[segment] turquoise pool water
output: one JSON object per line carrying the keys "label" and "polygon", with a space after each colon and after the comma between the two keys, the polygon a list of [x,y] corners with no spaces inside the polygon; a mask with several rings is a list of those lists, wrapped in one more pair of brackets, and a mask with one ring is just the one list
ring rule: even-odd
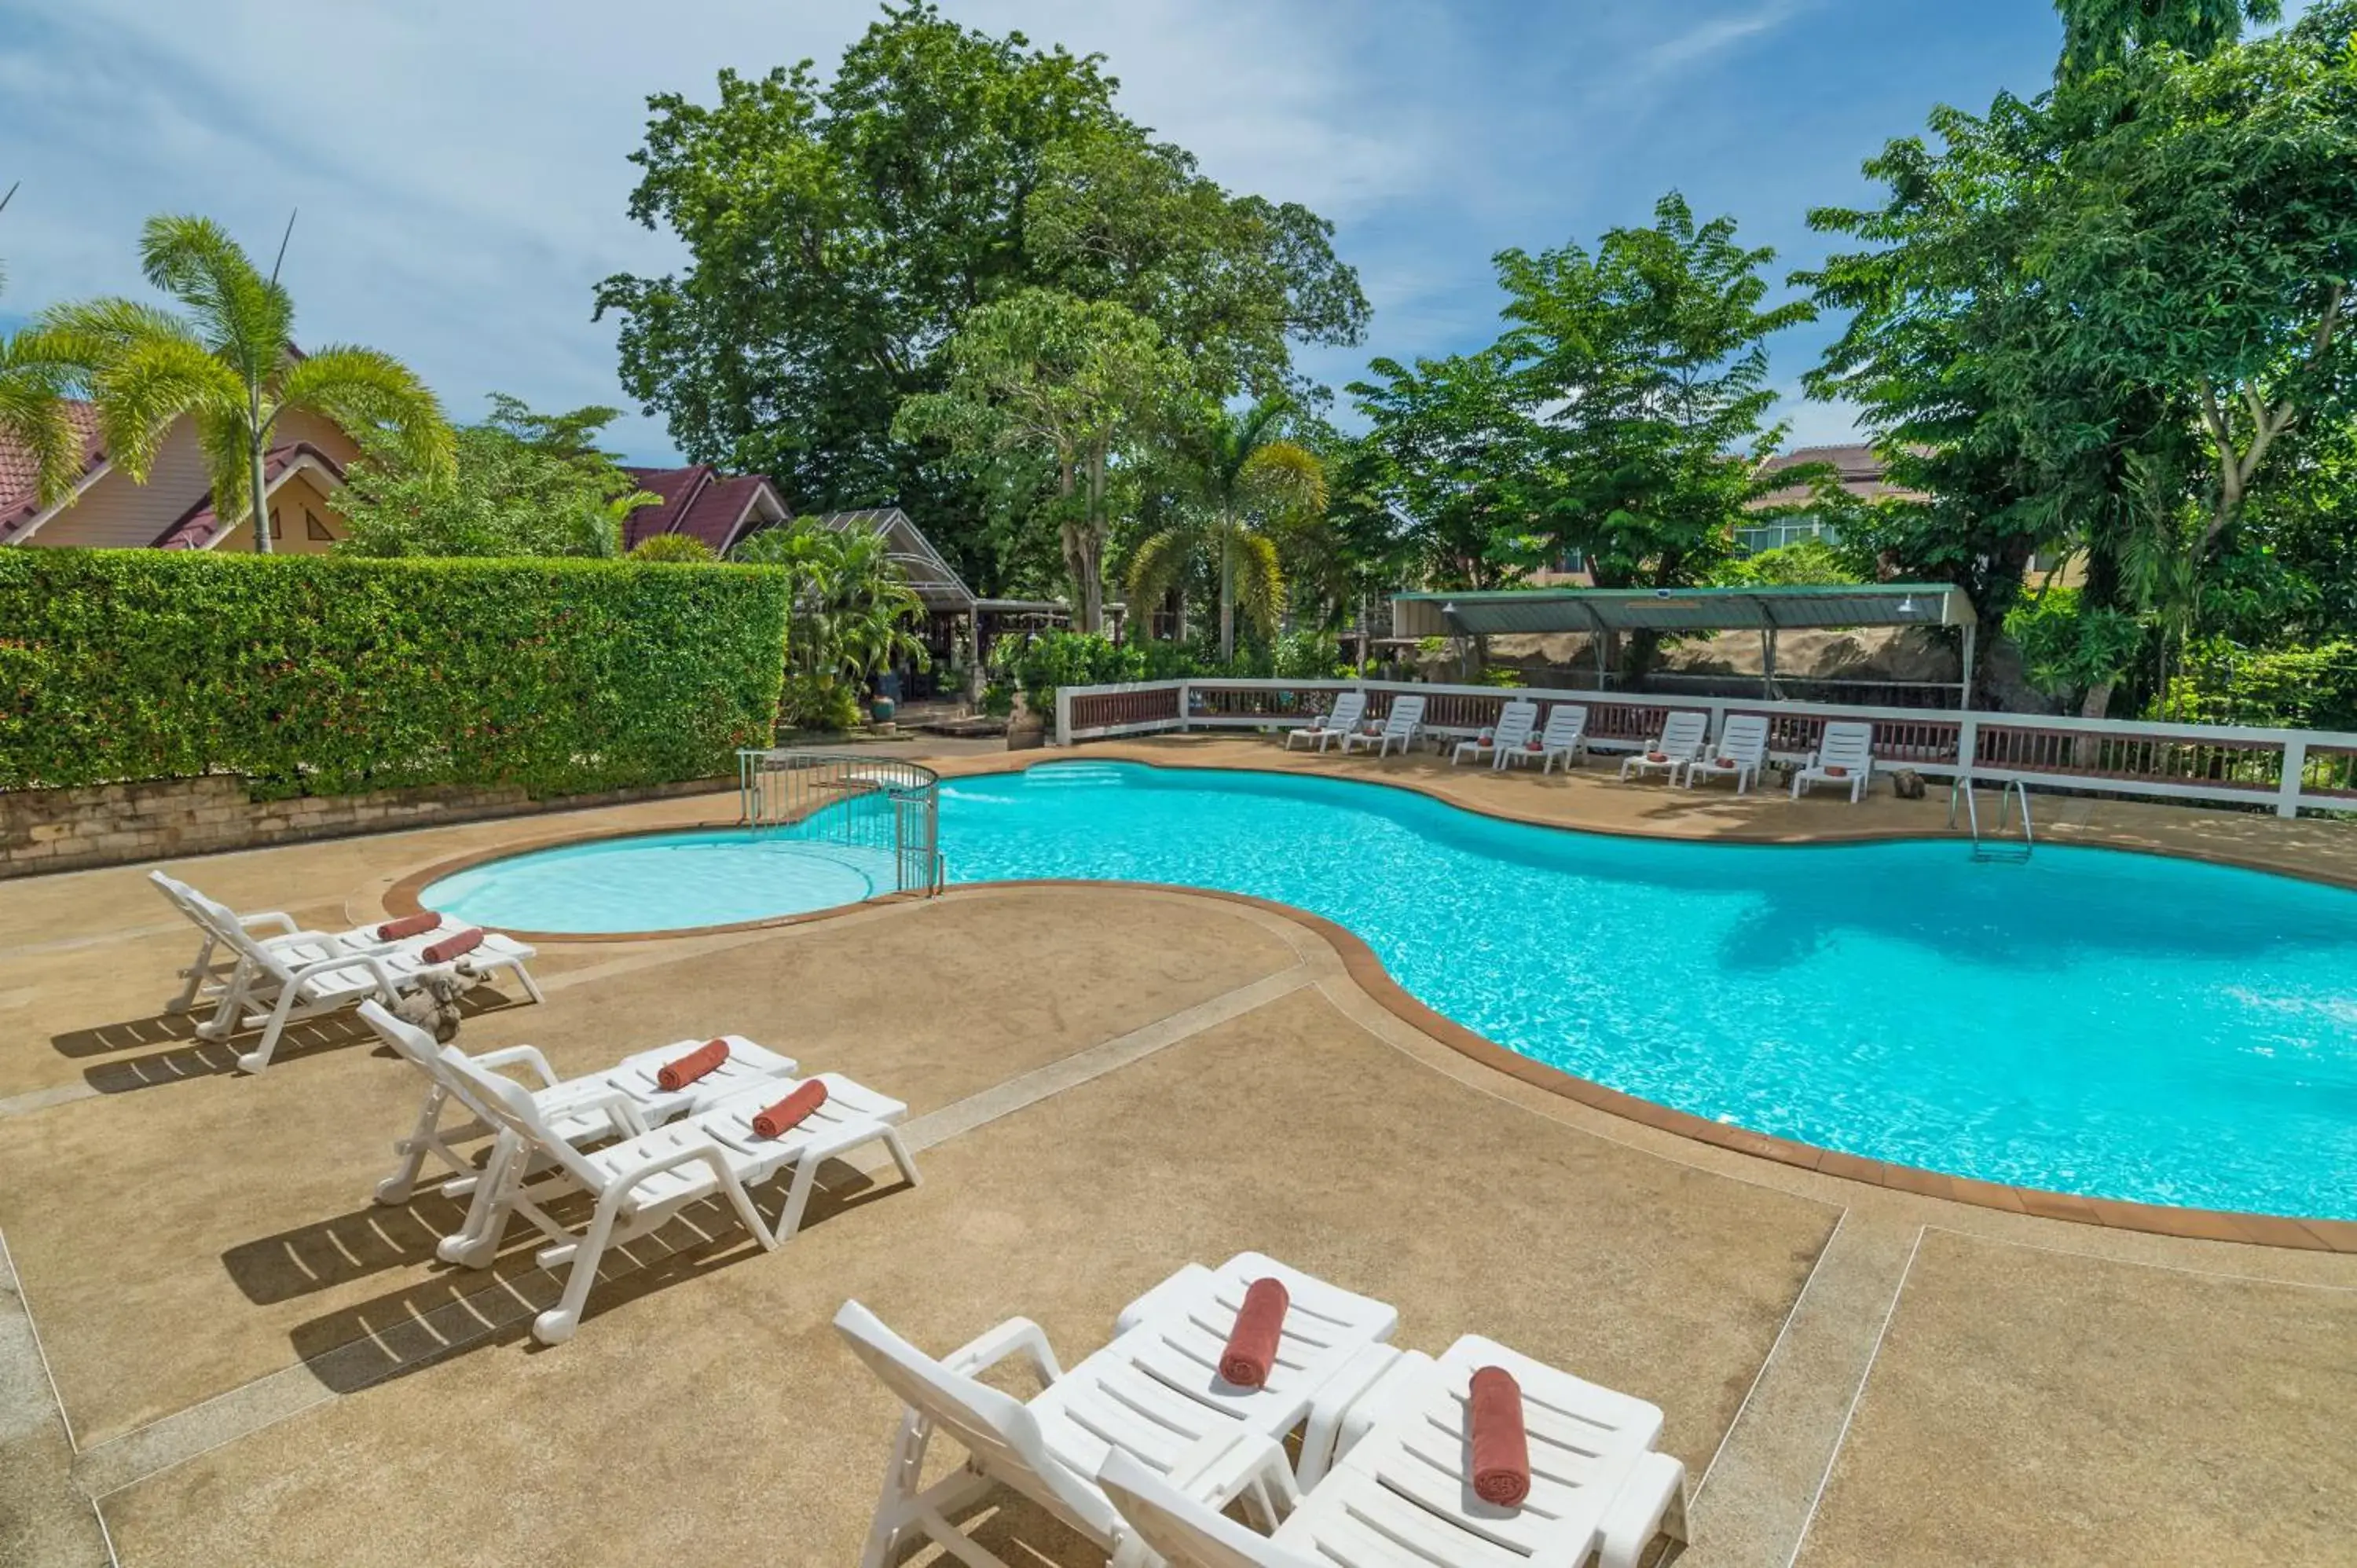
{"label": "turquoise pool water", "polygon": [[[1974,1177],[2148,1203],[2357,1219],[2357,894],[2233,869],[2104,851],[2042,845],[2029,865],[1976,865],[1953,842],[1794,848],[1689,844],[1551,831],[1491,821],[1404,790],[1323,779],[1069,762],[942,786],[942,842],[953,881],[1065,877],[1182,884],[1259,895],[1328,916],[1362,936],[1409,993],[1494,1041],[1613,1088],[1708,1118],[1873,1158]],[[638,929],[755,918],[856,881],[859,874],[729,833],[549,852],[464,874],[427,889],[426,902],[473,919],[536,929]]]}

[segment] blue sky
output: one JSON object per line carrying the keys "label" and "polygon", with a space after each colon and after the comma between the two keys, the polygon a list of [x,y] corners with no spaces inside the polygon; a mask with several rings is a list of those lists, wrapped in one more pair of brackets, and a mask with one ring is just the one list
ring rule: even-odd
{"label": "blue sky", "polygon": [[[807,56],[827,65],[875,13],[868,0],[691,0],[651,10],[640,0],[344,0],[296,12],[258,0],[0,0],[0,97],[10,120],[0,177],[24,186],[0,221],[8,313],[91,292],[141,292],[133,256],[140,220],[167,208],[214,215],[266,257],[291,207],[302,210],[286,263],[305,341],[357,340],[403,355],[429,379],[457,418],[476,417],[492,389],[551,408],[626,401],[617,383],[612,325],[589,320],[589,288],[603,274],[672,267],[676,248],[623,215],[649,91],[708,93],[721,66],[754,72]],[[1191,149],[1229,186],[1306,202],[1332,219],[1376,308],[1366,347],[1312,355],[1308,367],[1339,388],[1375,353],[1405,358],[1479,347],[1496,334],[1491,255],[1506,245],[1542,248],[1646,219],[1662,191],[1681,188],[1702,214],[1734,213],[1748,242],[1777,247],[1779,274],[1822,253],[1805,209],[1865,197],[1857,165],[1889,136],[1916,131],[1935,101],[1983,107],[2000,86],[2032,92],[2047,81],[2060,36],[2049,0],[950,0],[960,20],[1107,54],[1129,113]],[[1832,330],[1821,323],[1778,340],[1773,369],[1797,442],[1843,439],[1853,428],[1848,410],[1803,402],[1796,384]],[[642,460],[671,454],[661,422],[631,412],[615,429],[616,444]]]}

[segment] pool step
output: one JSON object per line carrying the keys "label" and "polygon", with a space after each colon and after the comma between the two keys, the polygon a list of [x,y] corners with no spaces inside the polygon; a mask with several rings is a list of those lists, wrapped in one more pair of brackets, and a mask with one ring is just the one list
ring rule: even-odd
{"label": "pool step", "polygon": [[1027,770],[1025,778],[1026,784],[1035,787],[1071,787],[1117,783],[1127,776],[1127,769],[1120,765],[1058,762],[1037,765]]}

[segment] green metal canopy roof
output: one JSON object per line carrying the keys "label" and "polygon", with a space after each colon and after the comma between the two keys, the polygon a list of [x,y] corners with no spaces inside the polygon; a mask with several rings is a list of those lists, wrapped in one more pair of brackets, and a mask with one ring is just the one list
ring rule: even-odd
{"label": "green metal canopy roof", "polygon": [[1541,588],[1480,592],[1399,594],[1393,596],[1395,637],[1475,636],[1648,630],[1694,633],[1734,629],[1768,630],[1910,626],[1965,626],[1975,620],[1968,598],[1958,585],[1934,584],[1878,584],[1801,586],[1652,589]]}

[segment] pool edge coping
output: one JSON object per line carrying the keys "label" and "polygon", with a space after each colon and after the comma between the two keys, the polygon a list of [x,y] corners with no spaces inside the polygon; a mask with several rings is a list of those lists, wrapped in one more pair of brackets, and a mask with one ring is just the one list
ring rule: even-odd
{"label": "pool edge coping", "polygon": [[[939,895],[1002,894],[1037,888],[1131,889],[1209,899],[1259,908],[1293,921],[1325,940],[1361,993],[1397,1020],[1458,1054],[1523,1083],[1628,1122],[1727,1151],[1866,1186],[2018,1215],[2178,1239],[2357,1255],[2357,1222],[2155,1205],[1985,1181],[1857,1155],[1717,1122],[1619,1090],[1512,1050],[1422,1003],[1397,982],[1370,945],[1345,926],[1295,905],[1222,889],[1114,879],[1041,878],[955,884]],[[565,845],[677,834],[741,825],[714,818],[698,822],[561,834],[452,857],[401,876],[382,896],[388,914],[397,918],[424,908],[418,895],[433,882],[483,864]],[[927,902],[931,895],[904,891],[823,909],[720,925],[630,932],[507,932],[522,940],[605,943],[709,937],[791,928],[888,905]],[[1609,832],[1469,806],[1410,780],[1369,779],[1477,815],[1557,831]],[[942,774],[944,779],[1010,773],[1073,759],[1066,757],[1018,754]],[[1825,840],[1692,839],[1620,830],[1613,836],[1688,843],[1781,843],[1798,848]],[[1942,836],[1896,832],[1843,837],[1833,843],[1936,841]],[[1224,770],[1292,777],[1294,770],[1220,765]],[[2088,843],[2092,847],[2194,859],[2165,851]],[[2268,867],[2246,865],[2243,869],[2286,875]],[[1135,766],[1162,766],[1123,757]]]}

